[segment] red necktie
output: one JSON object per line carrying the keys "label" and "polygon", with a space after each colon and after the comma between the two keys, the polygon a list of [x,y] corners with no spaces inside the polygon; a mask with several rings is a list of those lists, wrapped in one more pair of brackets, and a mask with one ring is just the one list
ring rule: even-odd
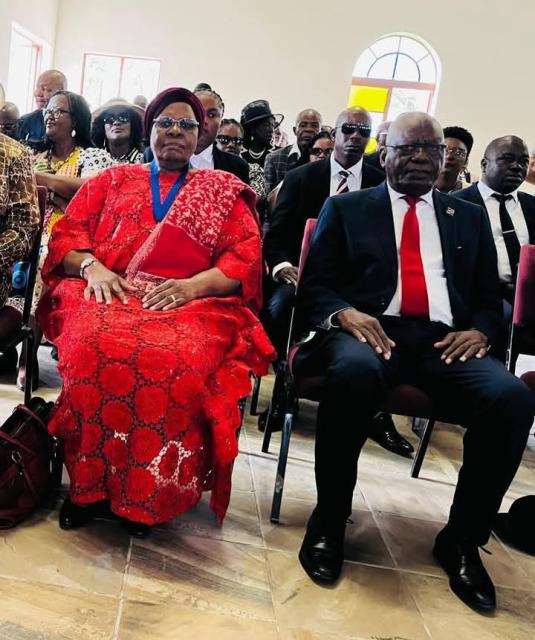
{"label": "red necktie", "polygon": [[416,209],[416,203],[421,199],[413,196],[405,196],[405,200],[410,204],[403,221],[400,249],[401,297],[401,307],[400,311],[402,316],[408,316],[429,317],[429,302],[420,248],[420,235],[419,224]]}

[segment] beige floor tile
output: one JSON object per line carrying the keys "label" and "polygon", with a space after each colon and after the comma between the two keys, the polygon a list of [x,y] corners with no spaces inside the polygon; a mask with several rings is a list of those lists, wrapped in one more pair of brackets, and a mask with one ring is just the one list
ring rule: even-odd
{"label": "beige floor tile", "polygon": [[[286,471],[281,513],[281,519],[284,515],[286,498],[292,498],[306,501],[310,503],[315,503],[316,497],[315,479],[313,462],[293,457],[289,457]],[[250,458],[256,493],[272,494],[276,475],[277,463],[277,457],[263,457],[251,454]],[[353,500],[353,508],[367,510],[368,508],[360,490],[356,487]]]}
{"label": "beige floor tile", "polygon": [[510,557],[513,563],[519,567],[521,571],[527,575],[534,589],[535,589],[535,556],[529,555],[510,546],[503,542],[500,542],[503,548]]}
{"label": "beige floor tile", "polygon": [[281,628],[295,628],[312,631],[318,634],[325,632],[333,635],[384,638],[409,638],[413,640],[428,639],[421,617],[410,594],[404,584],[402,578],[396,571],[348,563],[344,565],[342,578],[336,587],[327,589],[317,586],[310,580],[301,567],[295,554],[291,554],[269,550],[268,555],[271,572],[276,619]]}
{"label": "beige floor tile", "polygon": [[259,519],[257,512],[255,493],[244,491],[233,490],[229,507],[223,525],[219,524],[214,514],[209,507],[209,494],[205,494],[197,506],[172,521],[158,526],[160,528],[179,533],[262,546],[262,540]]}
{"label": "beige floor tile", "polygon": [[120,640],[237,640],[278,640],[279,637],[274,623],[250,620],[238,617],[219,615],[206,611],[201,614],[194,609],[167,602],[163,602],[156,605],[147,603],[127,601],[124,606],[121,624],[118,636]]}
{"label": "beige floor tile", "polygon": [[249,492],[253,491],[252,470],[249,461],[249,454],[244,448],[244,444],[240,443],[240,451],[235,461],[232,476],[232,487],[234,491],[244,491]]}
{"label": "beige floor tile", "polygon": [[0,579],[0,638],[7,640],[111,640],[117,615],[119,601],[115,598],[53,586],[6,580]]}
{"label": "beige floor tile", "polygon": [[190,536],[178,536],[174,533],[162,530],[154,532],[150,539],[136,542],[133,547],[125,593],[127,599],[155,604],[172,602],[195,610],[202,616],[206,612],[257,620],[274,621],[274,616],[265,551],[254,546]]}
{"label": "beige floor tile", "polygon": [[454,484],[438,480],[427,480],[423,478],[411,478],[392,474],[364,471],[359,473],[358,484],[371,509],[376,512],[381,512],[404,516],[445,522],[448,517],[449,511],[455,488]]}
{"label": "beige floor tile", "polygon": [[498,610],[493,614],[486,616],[474,612],[460,601],[449,589],[447,582],[433,577],[405,574],[405,579],[418,605],[433,640],[502,640],[533,640],[535,625],[535,592],[500,588],[497,589]]}
{"label": "beige floor tile", "polygon": [[107,595],[119,595],[124,573],[129,542],[129,537],[117,522],[96,521],[81,529],[70,531],[62,531],[58,525],[56,511],[48,513],[43,510],[17,528],[2,531],[0,537],[0,577],[5,578],[12,578]]}
{"label": "beige floor tile", "polygon": [[[315,504],[289,498],[284,501],[284,517],[278,525],[272,524],[269,519],[271,507],[271,495],[260,494],[258,497],[261,515],[261,526],[266,548],[297,553],[301,545],[308,519]],[[348,524],[346,529],[345,548],[346,560],[388,567],[394,567],[393,561],[386,547],[380,532],[375,523],[373,516],[369,511],[354,510],[351,517],[353,524]]]}
{"label": "beige floor tile", "polygon": [[[446,580],[446,575],[433,557],[432,552],[435,537],[442,528],[442,523],[383,515],[377,515],[377,522],[386,540],[389,550],[393,555],[398,567],[404,570],[433,575]],[[503,547],[492,537],[485,547],[492,555],[481,552],[482,559],[496,585],[521,589],[529,589],[533,587],[526,574],[519,565],[512,562],[510,557]]]}
{"label": "beige floor tile", "polygon": [[[354,635],[348,636],[333,635],[326,632],[320,632],[318,633],[304,629],[291,629],[279,628],[279,639],[282,640],[368,640]],[[396,639],[388,639],[392,640]]]}

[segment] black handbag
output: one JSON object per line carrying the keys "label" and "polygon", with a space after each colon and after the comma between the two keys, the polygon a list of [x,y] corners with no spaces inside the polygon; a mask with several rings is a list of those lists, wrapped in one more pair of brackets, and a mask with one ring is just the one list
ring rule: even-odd
{"label": "black handbag", "polygon": [[38,397],[32,397],[28,406],[20,405],[15,408],[12,414],[0,428],[0,528],[10,528],[22,522],[34,509],[42,504],[47,497],[52,484],[51,464],[54,450],[53,441],[47,430],[47,425],[54,403],[46,401]]}

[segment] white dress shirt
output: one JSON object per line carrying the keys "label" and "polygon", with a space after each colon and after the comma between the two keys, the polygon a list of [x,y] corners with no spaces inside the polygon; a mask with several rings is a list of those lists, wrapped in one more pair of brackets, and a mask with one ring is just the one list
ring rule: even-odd
{"label": "white dress shirt", "polygon": [[[453,327],[453,319],[443,260],[442,248],[439,229],[431,190],[422,196],[416,207],[416,212],[419,224],[420,236],[420,249],[429,303],[429,320],[440,322]],[[403,195],[387,185],[392,208],[398,263],[398,274],[396,291],[384,315],[400,316],[401,302],[401,280],[399,255],[404,217],[410,207]],[[345,307],[332,314],[319,324],[321,328],[328,330],[338,325],[332,323],[333,317],[341,311],[350,307]]]}
{"label": "white dress shirt", "polygon": [[193,168],[200,169],[206,168],[210,169],[214,169],[213,150],[213,145],[209,145],[205,150],[198,154],[191,156],[190,160],[190,164]]}
{"label": "white dress shirt", "polygon": [[[331,196],[335,194],[343,177],[339,175],[340,170],[349,172],[348,181],[348,190],[353,191],[360,190],[362,181],[362,171],[363,159],[351,167],[344,169],[334,158],[334,154],[331,154],[330,159],[330,176],[330,194]],[[290,266],[292,266],[290,262],[284,261],[275,266],[272,271],[272,278],[277,281],[277,275],[281,269]],[[293,151],[293,147],[290,153],[290,155]]]}
{"label": "white dress shirt", "polygon": [[[492,189],[484,182],[480,180],[477,185],[489,216],[492,232],[498,256],[498,270],[500,281],[510,283],[512,280],[512,274],[508,255],[503,236],[499,212],[500,202],[491,195],[496,192]],[[512,199],[506,202],[506,207],[514,226],[520,245],[529,244],[529,233],[528,229],[518,196],[518,190],[511,192]]]}
{"label": "white dress shirt", "polygon": [[301,151],[296,141],[292,146],[289,152],[288,157],[288,158],[293,155],[297,155],[297,159],[299,159],[301,156]]}
{"label": "white dress shirt", "polygon": [[[416,206],[416,212],[419,224],[420,236],[420,250],[428,295],[429,307],[429,320],[441,322],[449,326],[453,326],[453,320],[444,265],[440,234],[431,191],[421,196]],[[398,278],[396,291],[384,315],[399,316],[401,305],[401,286],[400,263],[399,255],[403,222],[409,206],[403,195],[388,185],[388,190],[391,201],[398,259]]]}
{"label": "white dress shirt", "polygon": [[363,159],[354,165],[346,169],[339,164],[336,160],[333,152],[330,157],[331,178],[330,187],[330,196],[335,195],[338,188],[343,179],[339,172],[342,171],[346,171],[350,173],[347,179],[348,191],[356,191],[361,189],[362,179],[362,171]]}

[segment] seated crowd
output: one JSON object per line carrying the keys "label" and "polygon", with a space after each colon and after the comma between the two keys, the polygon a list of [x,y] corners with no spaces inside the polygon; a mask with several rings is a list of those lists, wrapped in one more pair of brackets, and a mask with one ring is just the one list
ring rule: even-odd
{"label": "seated crowd", "polygon": [[[286,357],[292,314],[301,340],[292,365],[295,377],[324,376],[324,389],[318,410],[315,456],[317,500],[298,556],[306,573],[319,584],[334,584],[342,571],[345,525],[351,513],[359,454],[368,436],[394,454],[410,457],[414,449],[380,408],[389,388],[405,380],[424,390],[439,406],[454,402],[464,428],[464,455],[449,520],[435,541],[434,553],[457,596],[480,612],[496,608],[495,589],[477,550],[488,541],[503,498],[519,467],[535,413],[535,395],[504,366],[507,323],[511,317],[520,246],[535,243],[535,197],[519,190],[524,181],[535,179],[526,142],[512,134],[489,141],[481,162],[481,180],[472,184],[467,166],[474,138],[463,126],[442,126],[426,113],[406,113],[378,127],[375,153],[365,154],[373,132],[370,113],[358,107],[341,110],[332,130],[315,109],[306,108],[296,115],[293,144],[284,144],[283,115],[273,113],[267,100],[254,100],[243,107],[240,119],[226,118],[224,100],[208,85],[164,90],[148,103],[141,95],[132,104],[118,97],[91,111],[84,97],[69,91],[63,73],[52,69],[40,75],[35,91],[37,110],[21,117],[14,103],[0,104],[0,339],[20,311],[20,302],[9,297],[12,266],[28,256],[40,222],[35,185],[47,187],[47,200],[33,307],[36,352],[18,355],[13,347],[0,361],[1,372],[18,369],[18,384],[23,386],[28,357],[35,359],[43,335],[56,349],[63,386],[48,428],[61,444],[71,487],[58,516],[63,530],[81,527],[103,508],[115,513],[134,536],[146,536],[152,525],[169,521],[197,504],[204,490],[211,490],[211,507],[221,522],[228,508],[242,401],[250,392],[250,375],[262,376]],[[305,225],[308,218],[318,218],[304,270],[298,270]],[[282,415],[271,407],[272,428],[280,428]],[[266,413],[260,415],[259,428],[265,428]]]}

